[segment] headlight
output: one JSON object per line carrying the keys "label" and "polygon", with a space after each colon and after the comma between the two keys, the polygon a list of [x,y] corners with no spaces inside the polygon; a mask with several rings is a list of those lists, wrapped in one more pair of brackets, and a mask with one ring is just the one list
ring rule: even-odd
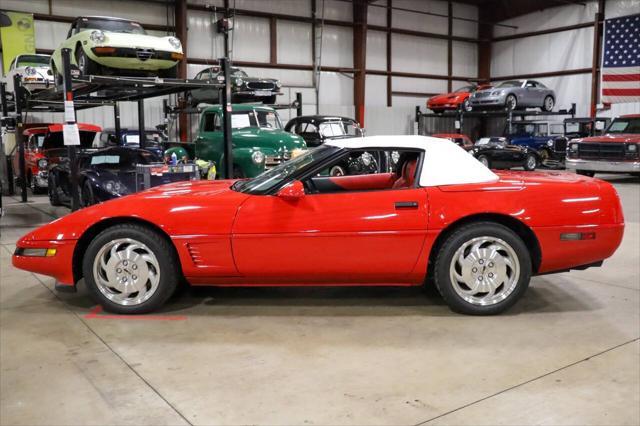
{"label": "headlight", "polygon": [[500,90],[495,91],[491,92],[491,96],[498,96],[502,94],[502,91]]}
{"label": "headlight", "polygon": [[180,40],[174,37],[170,37],[169,36],[168,41],[171,45],[173,47],[176,49],[181,49],[182,47]]}
{"label": "headlight", "polygon": [[372,161],[372,156],[370,153],[366,152],[362,154],[360,158],[364,166],[367,167],[371,165]]}
{"label": "headlight", "polygon": [[400,153],[397,151],[392,151],[391,156],[391,160],[393,164],[397,164],[400,158]]}
{"label": "headlight", "polygon": [[631,144],[627,145],[627,150],[630,152],[634,153],[638,151],[638,148],[636,144]]}
{"label": "headlight", "polygon": [[46,159],[39,159],[37,165],[38,163],[38,168],[42,169],[46,169],[48,165],[48,160]]}
{"label": "headlight", "polygon": [[119,182],[113,181],[108,181],[103,184],[104,189],[108,192],[115,195],[119,194],[123,188],[121,184]]}
{"label": "headlight", "polygon": [[238,86],[242,86],[243,84],[243,80],[240,78],[236,78],[235,80],[235,84]]}
{"label": "headlight", "polygon": [[251,156],[252,161],[256,164],[261,164],[263,163],[265,159],[265,154],[260,151],[254,151]]}
{"label": "headlight", "polygon": [[277,88],[281,88],[282,86],[281,82],[280,81],[276,81],[276,86]]}
{"label": "headlight", "polygon": [[553,140],[548,140],[546,144],[547,144],[548,147],[552,147],[553,145]]}
{"label": "headlight", "polygon": [[36,69],[33,67],[29,66],[25,68],[25,74],[31,76],[35,75],[36,73]]}
{"label": "headlight", "polygon": [[14,253],[19,256],[38,257],[51,257],[55,256],[57,252],[57,248],[17,248]]}
{"label": "headlight", "polygon": [[570,150],[573,151],[578,151],[579,144],[577,143],[573,143],[569,145]]}
{"label": "headlight", "polygon": [[95,43],[100,43],[104,42],[106,38],[104,32],[100,30],[95,30],[91,32],[90,36],[90,40],[94,42]]}

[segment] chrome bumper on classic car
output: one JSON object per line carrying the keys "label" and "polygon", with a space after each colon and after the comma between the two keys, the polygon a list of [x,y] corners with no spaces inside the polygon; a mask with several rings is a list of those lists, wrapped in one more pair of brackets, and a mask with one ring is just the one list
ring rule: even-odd
{"label": "chrome bumper on classic car", "polygon": [[565,167],[569,170],[579,170],[599,172],[631,173],[640,173],[640,161],[622,161],[594,160],[572,159],[567,158],[565,162]]}
{"label": "chrome bumper on classic car", "polygon": [[44,188],[48,187],[48,172],[46,171],[40,171],[34,176],[35,180],[35,183],[37,187]]}

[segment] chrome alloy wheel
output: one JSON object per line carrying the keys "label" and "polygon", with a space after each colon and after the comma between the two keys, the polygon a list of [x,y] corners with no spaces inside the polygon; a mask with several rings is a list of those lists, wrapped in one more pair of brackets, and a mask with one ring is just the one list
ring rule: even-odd
{"label": "chrome alloy wheel", "polygon": [[532,170],[536,168],[537,162],[536,158],[532,155],[531,155],[527,157],[527,167]]}
{"label": "chrome alloy wheel", "polygon": [[544,110],[547,111],[552,111],[552,110],[554,106],[554,101],[552,97],[551,96],[547,96],[544,101]]}
{"label": "chrome alloy wheel", "polygon": [[502,239],[488,236],[482,236],[467,241],[455,252],[450,265],[450,277],[454,290],[462,299],[471,304],[481,306],[493,305],[507,298],[515,289],[520,277],[520,263],[517,255],[512,247]]}
{"label": "chrome alloy wheel", "polygon": [[108,299],[114,303],[125,306],[139,305],[147,300],[155,293],[158,288],[160,277],[160,269],[158,261],[153,252],[144,244],[136,240],[128,238],[123,238],[108,242],[98,251],[93,264],[93,275],[99,291]]}

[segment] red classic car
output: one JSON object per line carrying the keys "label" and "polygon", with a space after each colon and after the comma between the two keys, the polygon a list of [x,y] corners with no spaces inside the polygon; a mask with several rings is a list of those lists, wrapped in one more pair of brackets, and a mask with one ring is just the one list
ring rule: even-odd
{"label": "red classic car", "polygon": [[439,134],[433,134],[432,137],[447,139],[455,143],[467,151],[471,150],[473,148],[474,144],[469,137],[463,134],[457,133],[453,133],[449,134],[447,133],[441,133]]}
{"label": "red classic car", "polygon": [[[51,162],[56,162],[59,157],[66,155],[66,149],[63,139],[63,129],[62,124],[38,124],[37,127],[30,127],[23,131],[23,135],[25,139],[25,168],[27,181],[34,194],[47,189],[48,185],[48,169]],[[96,133],[102,131],[99,126],[88,124],[78,123],[82,148],[90,148]],[[19,163],[19,156],[17,152],[13,156],[12,161],[12,165],[16,178],[21,179]]]}
{"label": "red classic car", "polygon": [[609,173],[628,173],[640,176],[640,114],[621,116],[613,120],[603,135],[575,139],[571,139],[567,144],[566,168],[583,175],[594,176],[596,172]]}
{"label": "red classic car", "polygon": [[427,108],[431,109],[434,112],[439,113],[445,110],[453,110],[462,109],[469,112],[472,109],[469,98],[476,90],[482,90],[492,87],[488,84],[482,85],[471,85],[462,87],[454,92],[437,95],[432,97],[427,100]]}
{"label": "red classic car", "polygon": [[[82,277],[93,297],[107,310],[120,313],[146,313],[163,305],[183,278],[193,285],[247,286],[362,285],[418,286],[432,281],[453,311],[481,315],[501,313],[524,294],[532,275],[598,266],[615,252],[623,236],[624,222],[620,201],[612,184],[570,173],[502,172],[495,174],[458,146],[424,136],[376,136],[353,139],[332,140],[252,179],[186,182],[165,185],[79,210],[31,232],[19,240],[11,262],[18,268],[57,278],[56,288],[71,290]],[[378,167],[369,174],[328,176],[332,166],[367,153]]]}

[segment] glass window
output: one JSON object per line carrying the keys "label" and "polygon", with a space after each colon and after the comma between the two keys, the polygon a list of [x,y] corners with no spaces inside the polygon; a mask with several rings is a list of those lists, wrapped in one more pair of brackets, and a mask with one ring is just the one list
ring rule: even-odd
{"label": "glass window", "polygon": [[463,93],[470,92],[474,92],[476,88],[476,86],[471,86],[464,86],[454,91],[457,93]]}
{"label": "glass window", "polygon": [[273,111],[256,110],[255,111],[259,125],[259,127],[268,128],[281,129],[282,127],[278,115]]}
{"label": "glass window", "polygon": [[36,67],[49,66],[49,56],[35,55],[21,55],[16,59],[18,59],[16,67],[28,67],[26,66]]}
{"label": "glass window", "polygon": [[496,86],[496,88],[500,88],[517,87],[521,87],[522,83],[521,81],[514,80],[512,81],[507,81],[503,82]]}
{"label": "glass window", "polygon": [[92,17],[90,18],[81,18],[78,26],[79,30],[94,29],[99,29],[105,31],[121,33],[142,34],[146,34],[146,32],[140,24],[136,22],[126,20],[114,19]]}
{"label": "glass window", "polygon": [[203,131],[210,132],[220,130],[219,127],[216,126],[217,122],[217,118],[218,114],[214,112],[209,112],[211,113],[205,113],[203,120],[204,119]]}
{"label": "glass window", "polygon": [[619,118],[614,120],[608,128],[607,133],[619,133],[640,134],[640,117],[632,117],[628,118]]}

